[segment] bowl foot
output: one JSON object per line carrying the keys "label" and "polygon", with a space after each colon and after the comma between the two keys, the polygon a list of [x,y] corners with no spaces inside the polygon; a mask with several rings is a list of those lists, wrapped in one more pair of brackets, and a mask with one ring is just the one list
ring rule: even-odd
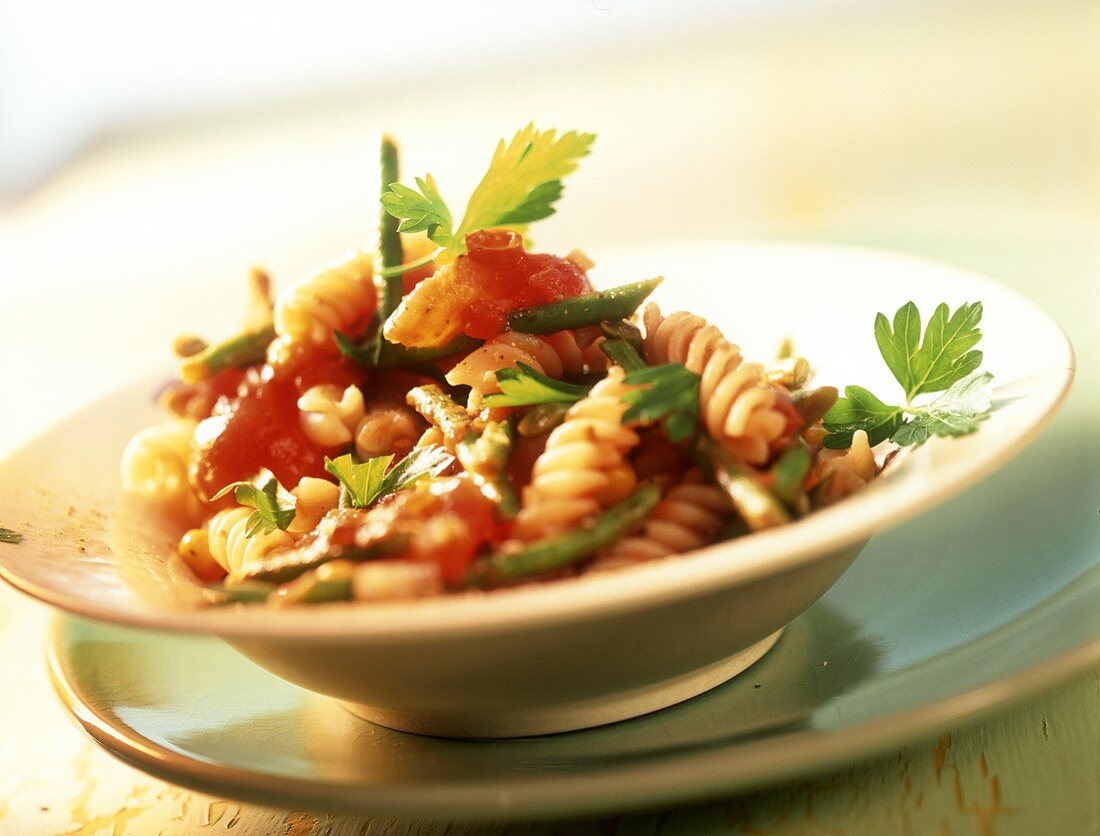
{"label": "bowl foot", "polygon": [[584,729],[638,717],[676,704],[704,693],[731,679],[753,665],[775,645],[784,630],[780,629],[764,639],[726,658],[674,678],[619,694],[504,713],[498,710],[440,713],[406,712],[347,702],[342,703],[352,714],[376,724],[400,731],[448,738],[507,738],[551,734]]}

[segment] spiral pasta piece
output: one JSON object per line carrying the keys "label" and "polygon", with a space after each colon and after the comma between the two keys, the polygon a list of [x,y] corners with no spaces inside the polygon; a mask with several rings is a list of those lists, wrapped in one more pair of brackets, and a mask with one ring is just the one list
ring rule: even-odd
{"label": "spiral pasta piece", "polygon": [[606,378],[595,385],[589,394],[570,408],[563,423],[553,430],[547,440],[545,449],[534,463],[531,482],[523,491],[521,510],[516,518],[514,534],[520,540],[535,540],[571,529],[584,519],[625,498],[634,488],[636,477],[625,456],[639,441],[638,433],[620,423],[628,406],[621,401],[630,388],[624,385],[622,367],[611,367]]}
{"label": "spiral pasta piece", "polygon": [[305,534],[313,530],[328,512],[338,507],[340,494],[340,489],[336,484],[325,479],[310,477],[303,477],[291,492],[295,498],[295,515],[287,529],[288,533],[295,536]]}
{"label": "spiral pasta piece", "polygon": [[258,531],[247,537],[248,521],[253,509],[238,506],[218,512],[207,523],[209,554],[232,576],[240,576],[245,565],[263,559],[273,552],[293,545],[293,536],[287,532],[277,529],[268,533]]}
{"label": "spiral pasta piece", "polygon": [[331,384],[321,384],[310,388],[300,396],[297,405],[301,411],[300,420],[303,431],[315,443],[323,447],[334,448],[350,444],[365,413],[364,399],[361,391],[354,384],[341,391],[338,386]]}
{"label": "spiral pasta piece", "polygon": [[304,343],[336,350],[332,340],[332,331],[343,331],[372,312],[376,303],[376,293],[373,282],[374,253],[358,250],[300,279],[280,292],[275,301],[273,319],[278,343]]}
{"label": "spiral pasta piece", "polygon": [[674,554],[678,554],[701,548],[711,543],[732,512],[728,495],[717,487],[702,481],[698,473],[694,471],[669,491],[653,510],[638,534],[625,537],[617,542],[590,564],[589,571],[607,571]]}
{"label": "spiral pasta piece", "polygon": [[606,357],[597,349],[594,341],[584,346],[575,331],[567,330],[540,336],[506,330],[470,353],[447,374],[446,379],[452,385],[467,385],[480,396],[501,391],[495,374],[500,370],[514,367],[522,363],[552,378],[560,378],[566,374],[576,374],[589,370],[606,368]]}
{"label": "spiral pasta piece", "polygon": [[721,442],[736,456],[747,463],[758,465],[767,461],[772,443],[782,435],[788,424],[786,415],[776,407],[778,390],[767,382],[764,368],[757,364],[743,364],[739,347],[725,339],[720,330],[701,317],[681,311],[664,317],[655,303],[649,303],[644,312],[646,334],[644,344],[646,359],[652,363],[680,363],[700,376],[700,420],[710,435]]}
{"label": "spiral pasta piece", "polygon": [[357,455],[364,460],[370,458],[392,454],[400,458],[409,453],[417,443],[424,431],[424,423],[413,411],[398,407],[371,410],[359,421],[355,431],[355,447]]}
{"label": "spiral pasta piece", "polygon": [[819,454],[813,475],[821,488],[819,499],[821,505],[833,504],[857,491],[876,477],[877,466],[866,431],[858,430],[853,435],[851,446],[845,450],[835,450],[823,449]]}
{"label": "spiral pasta piece", "polygon": [[120,467],[123,486],[128,492],[146,497],[157,497],[168,505],[185,501],[191,494],[188,478],[188,464],[191,442],[196,424],[193,420],[180,418],[143,429],[134,435],[127,444],[123,453]]}

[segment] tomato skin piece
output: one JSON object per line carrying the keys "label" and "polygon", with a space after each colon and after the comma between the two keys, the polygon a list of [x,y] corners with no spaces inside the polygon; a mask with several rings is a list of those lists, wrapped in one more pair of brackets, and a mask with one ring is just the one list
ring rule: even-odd
{"label": "tomato skin piece", "polygon": [[226,402],[221,410],[200,423],[195,432],[196,451],[191,460],[191,481],[200,496],[207,500],[227,484],[251,479],[262,469],[269,469],[283,486],[290,489],[304,476],[323,477],[326,451],[313,442],[302,428],[297,402],[300,395],[314,385],[329,383],[342,387],[362,384],[363,372],[347,357],[305,359],[293,366],[274,368],[267,366],[242,384],[238,396]]}
{"label": "tomato skin piece", "polygon": [[[522,236],[510,230],[484,230],[467,236],[467,246],[471,254],[456,260],[456,280],[476,289],[473,302],[467,306],[463,316],[463,330],[466,335],[488,340],[507,329],[507,316],[511,311],[570,298],[592,291],[592,286],[583,270],[567,260],[548,254],[526,253],[522,248]],[[493,245],[483,243],[492,235]],[[508,242],[500,243],[505,235]]]}
{"label": "tomato skin piece", "polygon": [[467,253],[469,258],[479,264],[498,270],[514,267],[525,254],[522,235],[510,229],[488,229],[472,233],[466,237]]}

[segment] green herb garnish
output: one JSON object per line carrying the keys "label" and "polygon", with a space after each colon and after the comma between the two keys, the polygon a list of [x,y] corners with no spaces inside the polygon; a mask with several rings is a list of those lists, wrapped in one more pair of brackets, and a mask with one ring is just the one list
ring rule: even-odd
{"label": "green herb garnish", "polygon": [[454,229],[452,216],[431,175],[415,179],[416,189],[395,182],[381,198],[382,206],[393,216],[401,220],[400,231],[409,233],[423,231],[443,250],[433,258],[440,263],[446,263],[465,251],[465,236],[478,230],[496,227],[522,228],[555,212],[554,204],[563,192],[562,178],[576,169],[579,159],[588,154],[596,135],[571,131],[558,137],[555,130],[539,131],[531,124],[518,132],[509,143],[499,142],[487,172],[471,196],[461,223]]}
{"label": "green herb garnish", "polygon": [[[905,392],[905,406],[887,405],[868,390],[858,386],[845,387],[845,398],[840,398],[824,417],[824,426],[829,433],[823,443],[829,449],[848,449],[855,431],[864,430],[872,446],[889,439],[902,446],[923,444],[930,436],[960,436],[975,432],[991,411],[991,373],[975,373],[984,355],[973,347],[980,341],[981,302],[964,304],[951,313],[945,303],[937,306],[921,338],[921,316],[914,303],[910,301],[895,313],[892,324],[882,312],[877,315],[874,329],[877,344],[885,362]],[[943,392],[937,399],[922,405],[913,402],[919,395]]]}
{"label": "green herb garnish", "polygon": [[409,487],[421,478],[438,475],[448,468],[455,457],[438,445],[429,445],[415,449],[391,468],[394,456],[390,455],[368,459],[364,462],[357,462],[350,453],[333,460],[325,457],[325,469],[340,481],[342,488],[341,505],[345,507],[368,508],[383,497]]}
{"label": "green herb garnish", "polygon": [[295,517],[295,508],[296,498],[281,487],[275,478],[271,477],[260,487],[251,482],[235,482],[224,487],[212,497],[212,501],[223,497],[233,490],[235,500],[241,505],[255,509],[246,522],[246,536],[250,537],[261,531],[267,535],[276,530],[286,530]]}
{"label": "green herb garnish", "polygon": [[589,387],[569,383],[552,378],[523,363],[518,363],[516,367],[511,367],[498,370],[496,376],[501,392],[487,395],[484,400],[486,405],[493,407],[526,406],[553,403],[573,403],[588,395]]}
{"label": "green herb garnish", "polygon": [[17,544],[23,541],[23,535],[16,531],[6,528],[0,527],[0,542],[10,544]]}
{"label": "green herb garnish", "polygon": [[679,364],[666,364],[635,370],[626,375],[623,383],[646,387],[639,390],[632,391],[623,396],[623,401],[632,405],[623,416],[623,422],[639,421],[649,423],[663,420],[670,440],[681,441],[691,437],[696,430],[700,407],[699,400],[700,376]]}

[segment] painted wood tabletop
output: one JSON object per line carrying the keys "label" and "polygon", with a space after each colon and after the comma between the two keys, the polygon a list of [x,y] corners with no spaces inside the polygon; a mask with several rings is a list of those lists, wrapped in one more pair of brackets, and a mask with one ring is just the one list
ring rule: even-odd
{"label": "painted wood tabletop", "polygon": [[385,819],[266,808],[194,793],[149,777],[103,752],[69,720],[51,692],[43,651],[49,612],[5,588],[0,591],[0,654],[6,674],[0,700],[0,836],[67,834],[74,836],[125,836],[178,833],[307,836],[410,836],[414,834],[691,833],[769,834],[827,833],[844,834],[1100,834],[1100,669],[1057,688],[1047,695],[968,727],[943,729],[940,734],[833,772],[737,797],[643,815],[609,815],[596,820],[467,826],[454,822]]}

